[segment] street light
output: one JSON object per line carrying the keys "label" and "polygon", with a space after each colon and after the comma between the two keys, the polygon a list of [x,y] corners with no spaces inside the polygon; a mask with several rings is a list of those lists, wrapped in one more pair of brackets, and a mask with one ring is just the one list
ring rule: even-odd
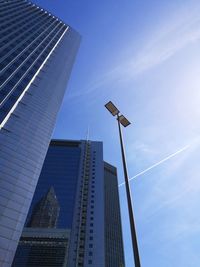
{"label": "street light", "polygon": [[129,217],[131,232],[132,242],[135,267],[141,267],[139,253],[137,241],[136,231],[135,227],[133,211],[129,183],[128,174],[127,170],[125,153],[124,149],[122,133],[121,126],[122,124],[125,128],[126,127],[131,124],[125,116],[121,114],[117,107],[110,101],[109,101],[105,106],[112,115],[117,117],[119,132],[120,141],[122,158],[123,164],[124,173],[126,190],[127,199],[128,205]]}

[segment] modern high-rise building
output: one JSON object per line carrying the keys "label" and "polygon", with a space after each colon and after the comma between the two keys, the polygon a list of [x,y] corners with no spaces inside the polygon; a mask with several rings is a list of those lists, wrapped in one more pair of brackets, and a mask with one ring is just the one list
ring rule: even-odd
{"label": "modern high-rise building", "polygon": [[60,107],[73,64],[80,42],[80,37],[78,33],[58,18],[46,11],[28,1],[22,0],[0,0],[0,267],[6,267],[11,265],[27,214],[48,147],[58,111]]}
{"label": "modern high-rise building", "polygon": [[56,228],[57,222],[59,215],[60,207],[54,190],[52,186],[48,191],[35,206],[29,223],[29,227],[36,228]]}
{"label": "modern high-rise building", "polygon": [[21,237],[19,242],[19,246],[17,250],[17,255],[15,258],[13,266],[18,266],[22,267],[26,266],[33,267],[60,267],[66,266],[68,248],[69,244],[70,233],[67,229],[47,228],[24,228],[23,233]]}
{"label": "modern high-rise building", "polygon": [[69,243],[70,237],[70,230],[62,228],[64,229],[57,228],[57,221],[59,217],[60,206],[56,196],[54,188],[51,186],[47,192],[42,197],[34,206],[28,225],[30,227],[24,228],[19,244],[19,248],[17,251],[17,255],[15,259],[14,266],[18,266],[23,267],[27,266],[32,267],[60,267],[66,265]]}
{"label": "modern high-rise building", "polygon": [[[115,167],[103,161],[103,146],[102,142],[90,141],[80,141],[52,140],[49,147],[28,215],[26,223],[13,263],[12,267],[25,267],[36,266],[43,267],[47,266],[68,267],[125,267],[124,259],[121,222],[119,200],[117,181],[117,172]],[[42,253],[38,254],[36,247],[29,241],[33,239],[35,243],[40,242],[40,236],[43,232],[47,231],[49,235],[46,245],[45,251],[47,251],[51,241],[55,236],[55,230],[69,233],[68,234],[66,249],[61,262],[56,265],[52,265],[56,257],[55,255],[49,258],[48,266],[44,260],[37,265],[34,265],[34,253],[38,255],[37,260],[46,258]],[[46,210],[51,210],[45,221],[46,227],[40,226],[40,218],[46,216]],[[49,227],[51,220],[56,217],[57,225],[53,224]],[[40,231],[39,239],[37,239],[37,232]],[[55,211],[59,206],[59,215]],[[43,216],[40,212],[44,209]],[[38,223],[33,225],[33,221]]]}
{"label": "modern high-rise building", "polygon": [[105,257],[106,267],[125,267],[124,260],[123,242],[122,237],[121,219],[120,212],[119,196],[118,191],[117,173],[117,169],[113,166],[105,162],[104,163],[104,192],[105,200],[104,198],[105,218]]}

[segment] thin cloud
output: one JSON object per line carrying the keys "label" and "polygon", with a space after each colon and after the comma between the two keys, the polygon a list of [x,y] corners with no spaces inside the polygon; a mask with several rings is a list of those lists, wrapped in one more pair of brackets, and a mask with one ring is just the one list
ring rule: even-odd
{"label": "thin cloud", "polygon": [[[149,214],[146,220],[149,221],[153,217],[164,209],[177,208],[178,206],[180,210],[182,208],[186,205],[190,205],[190,199],[187,199],[187,202],[183,201],[186,195],[192,194],[192,196],[199,195],[199,190],[200,186],[198,174],[198,167],[193,166],[193,168],[185,170],[180,176],[178,173],[183,166],[183,164],[185,168],[191,156],[199,149],[200,139],[198,135],[190,144],[191,145],[186,146],[166,158],[175,156],[187,150],[190,150],[180,157],[173,161],[167,171],[165,170],[163,177],[160,177],[160,179],[154,180],[154,184],[149,195],[148,199],[143,206],[142,211],[143,214]],[[151,210],[150,215],[147,211]],[[173,183],[173,187],[171,187],[172,181]],[[173,178],[175,174],[176,179]],[[155,166],[160,163],[159,161]],[[170,160],[165,158],[164,160]],[[167,189],[169,185],[169,189]],[[165,178],[168,177],[168,179]]]}
{"label": "thin cloud", "polygon": [[[185,146],[174,153],[170,155],[156,163],[149,167],[143,171],[130,178],[129,181],[133,180],[133,179],[142,175],[149,171],[165,162],[174,157],[182,152],[186,150],[190,147],[190,145],[186,145],[188,146]],[[124,182],[118,185],[119,187],[125,184]]]}
{"label": "thin cloud", "polygon": [[[127,82],[135,78],[139,75],[153,68],[167,60],[177,53],[179,51],[188,45],[197,41],[200,39],[200,17],[199,19],[200,5],[196,4],[195,9],[187,6],[178,12],[173,16],[168,16],[164,22],[160,24],[159,28],[155,29],[147,39],[146,38],[145,44],[141,45],[141,49],[134,55],[130,53],[129,57],[124,62],[120,62],[111,69],[106,71],[105,73],[95,80],[94,80],[83,90],[75,95],[71,95],[70,98],[92,93],[93,92],[99,89],[105,88],[107,89],[110,84]],[[131,45],[130,43],[127,49],[130,50]]]}

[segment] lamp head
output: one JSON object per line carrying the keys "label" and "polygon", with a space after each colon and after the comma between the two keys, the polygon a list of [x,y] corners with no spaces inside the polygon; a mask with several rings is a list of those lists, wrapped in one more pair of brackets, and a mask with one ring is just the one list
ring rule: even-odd
{"label": "lamp head", "polygon": [[125,127],[126,127],[131,124],[128,120],[124,115],[120,115],[118,118],[119,122]]}
{"label": "lamp head", "polygon": [[119,114],[119,111],[115,105],[110,101],[106,104],[105,105],[105,106],[112,115],[115,116]]}

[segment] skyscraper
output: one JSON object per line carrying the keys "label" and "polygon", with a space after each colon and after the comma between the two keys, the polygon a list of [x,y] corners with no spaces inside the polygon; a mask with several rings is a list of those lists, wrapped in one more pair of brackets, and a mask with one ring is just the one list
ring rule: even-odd
{"label": "skyscraper", "polygon": [[67,256],[70,236],[70,232],[66,229],[46,228],[24,228],[22,235],[20,239],[19,244],[14,261],[13,266],[25,267],[62,267],[66,266]]}
{"label": "skyscraper", "polygon": [[57,222],[59,215],[60,207],[54,190],[52,186],[51,186],[49,190],[35,206],[30,221],[29,226],[33,228],[55,228],[57,224]]}
{"label": "skyscraper", "polygon": [[12,261],[32,198],[42,166],[48,147],[58,111],[62,101],[66,86],[80,42],[80,37],[78,33],[55,16],[28,1],[22,0],[1,0],[0,3],[0,266],[10,266]]}
{"label": "skyscraper", "polygon": [[104,186],[105,204],[104,202],[105,208],[105,226],[106,224],[105,231],[105,257],[106,267],[125,267],[124,259],[123,242],[122,237],[121,218],[120,213],[119,196],[118,192],[117,173],[117,169],[113,166],[105,162],[104,163]]}
{"label": "skyscraper", "polygon": [[[45,206],[47,195],[46,191],[53,186],[56,197],[56,201],[52,203],[59,203],[60,210],[57,222],[57,228],[54,230],[68,231],[69,235],[69,245],[66,249],[67,261],[55,266],[80,267],[115,267],[120,267],[124,266],[124,260],[120,211],[116,168],[109,164],[103,162],[103,146],[102,142],[88,141],[78,141],[52,140],[49,147],[28,215],[26,225],[24,229],[20,243],[18,247],[14,262],[12,267],[27,267],[32,266],[30,259],[27,265],[27,260],[31,255],[22,251],[28,251],[29,244],[25,244],[24,240],[27,236],[37,238],[30,234],[34,229],[31,225],[34,216]],[[48,231],[51,229],[39,228],[35,228],[35,231]],[[42,267],[46,266],[44,261],[38,266]],[[38,224],[34,226],[38,227]]]}

